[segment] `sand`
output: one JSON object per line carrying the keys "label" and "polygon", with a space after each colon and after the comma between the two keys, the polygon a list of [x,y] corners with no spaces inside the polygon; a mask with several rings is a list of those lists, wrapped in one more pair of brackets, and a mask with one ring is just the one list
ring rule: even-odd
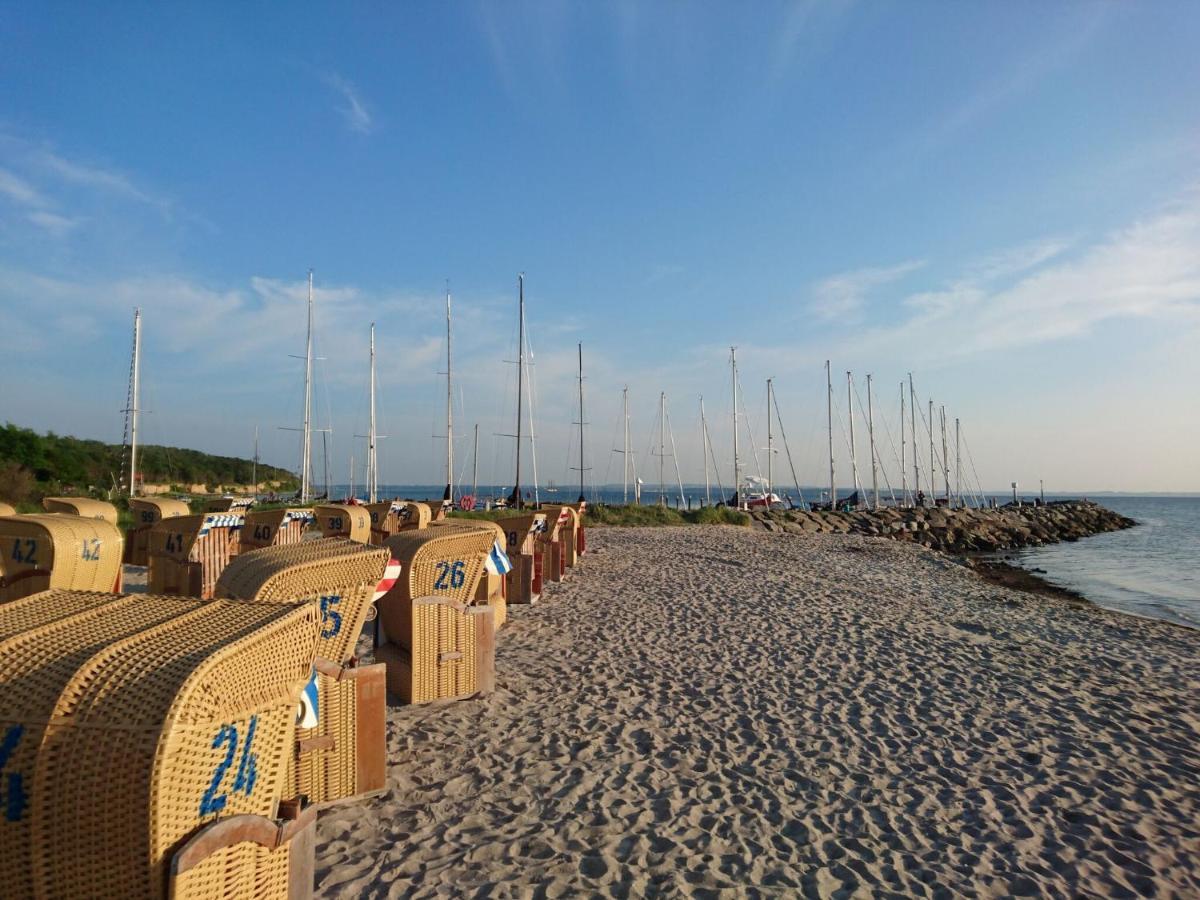
{"label": "sand", "polygon": [[323,812],[318,827],[317,886],[322,897],[398,896],[743,895],[754,885],[766,894],[827,896],[1196,895],[1200,892],[1200,632],[988,584],[946,557],[914,546],[856,537],[796,537],[712,526],[671,529],[594,529],[589,554],[567,582],[552,587],[537,606],[514,608],[498,643],[498,691],[483,700],[389,710],[390,789],[384,797]]}

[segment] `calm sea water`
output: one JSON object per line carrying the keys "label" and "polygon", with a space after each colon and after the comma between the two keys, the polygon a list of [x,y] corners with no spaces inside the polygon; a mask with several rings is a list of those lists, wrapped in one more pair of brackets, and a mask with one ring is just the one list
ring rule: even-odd
{"label": "calm sea water", "polygon": [[1093,499],[1105,506],[1140,522],[1137,528],[1089,537],[1074,543],[1064,543],[1020,551],[1013,556],[1023,567],[1044,569],[1046,580],[1074,589],[1099,606],[1200,627],[1200,498],[1168,498],[1101,496]]}
{"label": "calm sea water", "polygon": [[[1044,570],[1047,580],[1075,590],[1100,606],[1200,627],[1200,497],[1180,498],[1114,496],[1104,495],[1092,499],[1139,522],[1137,528],[1085,538],[1079,541],[1029,549],[1013,554],[1020,565]],[[443,488],[425,485],[389,485],[381,488],[382,496],[403,496],[415,499],[441,499]],[[538,498],[543,502],[572,502],[578,495],[578,487],[561,486],[555,494],[541,488]],[[588,488],[588,500],[621,504],[622,490]],[[704,487],[684,484],[684,495],[694,506],[704,502]],[[507,496],[512,486],[479,486],[479,498]],[[657,485],[643,488],[643,503],[657,502]],[[820,499],[820,488],[805,488],[807,499]],[[679,504],[677,487],[667,498],[671,505]],[[715,485],[711,493],[715,501],[718,496]],[[1058,499],[1058,495],[1047,495],[1047,499]],[[343,485],[334,492],[346,492]],[[1001,495],[1000,503],[1010,499]]]}

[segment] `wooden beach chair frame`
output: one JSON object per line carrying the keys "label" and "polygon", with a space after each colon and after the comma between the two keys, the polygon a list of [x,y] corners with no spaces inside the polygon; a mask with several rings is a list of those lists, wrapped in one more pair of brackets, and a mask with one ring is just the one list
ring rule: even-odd
{"label": "wooden beach chair frame", "polygon": [[531,511],[523,515],[505,518],[498,523],[505,533],[506,552],[513,567],[506,577],[507,587],[506,599],[509,603],[528,604],[536,603],[540,598],[543,588],[543,574],[545,566],[545,547],[539,538],[546,527],[546,513],[538,511]]}
{"label": "wooden beach chair frame", "polygon": [[181,500],[165,498],[133,497],[128,500],[132,523],[126,532],[124,561],[126,564],[144,567],[148,566],[149,550],[149,533],[153,525],[162,520],[190,515],[190,509],[187,503]]}

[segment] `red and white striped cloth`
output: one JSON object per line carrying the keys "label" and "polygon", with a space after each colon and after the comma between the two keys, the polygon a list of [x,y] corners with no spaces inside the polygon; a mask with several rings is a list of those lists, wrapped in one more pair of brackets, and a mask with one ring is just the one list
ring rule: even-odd
{"label": "red and white striped cloth", "polygon": [[377,584],[373,598],[372,603],[376,602],[393,588],[400,575],[402,570],[402,566],[399,561],[393,558],[389,560],[382,580]]}

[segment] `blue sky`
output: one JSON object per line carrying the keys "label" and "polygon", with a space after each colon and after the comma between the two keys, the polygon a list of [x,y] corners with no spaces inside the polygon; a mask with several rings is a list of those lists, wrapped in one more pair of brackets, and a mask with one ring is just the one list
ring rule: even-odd
{"label": "blue sky", "polygon": [[[622,386],[630,387],[635,448],[652,444],[659,391],[667,391],[684,480],[701,479],[697,404],[704,393],[721,466],[730,466],[728,346],[736,343],[756,443],[764,443],[764,378],[773,375],[802,482],[824,481],[824,359],[832,359],[845,421],[844,372],[875,373],[882,422],[897,430],[899,381],[911,370],[919,392],[961,418],[984,487],[1046,480],[1048,490],[1200,490],[1195,448],[1200,442],[1200,129],[1194,88],[1200,81],[1200,8],[1194,4],[998,3],[543,4],[173,5],[0,4],[0,311],[6,323],[1,418],[36,428],[120,440],[133,306],[145,311],[146,440],[247,455],[257,423],[266,460],[295,467],[300,406],[305,271],[316,270],[320,354],[319,419],[330,419],[335,475],[365,454],[367,325],[378,323],[382,479],[440,481],[444,282],[454,290],[461,432],[479,421],[481,480],[508,480],[512,423],[516,272],[526,271],[541,479],[568,480],[576,342],[583,340],[592,430],[586,444],[595,480],[620,480],[616,427]],[[838,426],[839,470],[847,471],[845,434]],[[893,451],[885,445],[882,463],[898,481]]]}

